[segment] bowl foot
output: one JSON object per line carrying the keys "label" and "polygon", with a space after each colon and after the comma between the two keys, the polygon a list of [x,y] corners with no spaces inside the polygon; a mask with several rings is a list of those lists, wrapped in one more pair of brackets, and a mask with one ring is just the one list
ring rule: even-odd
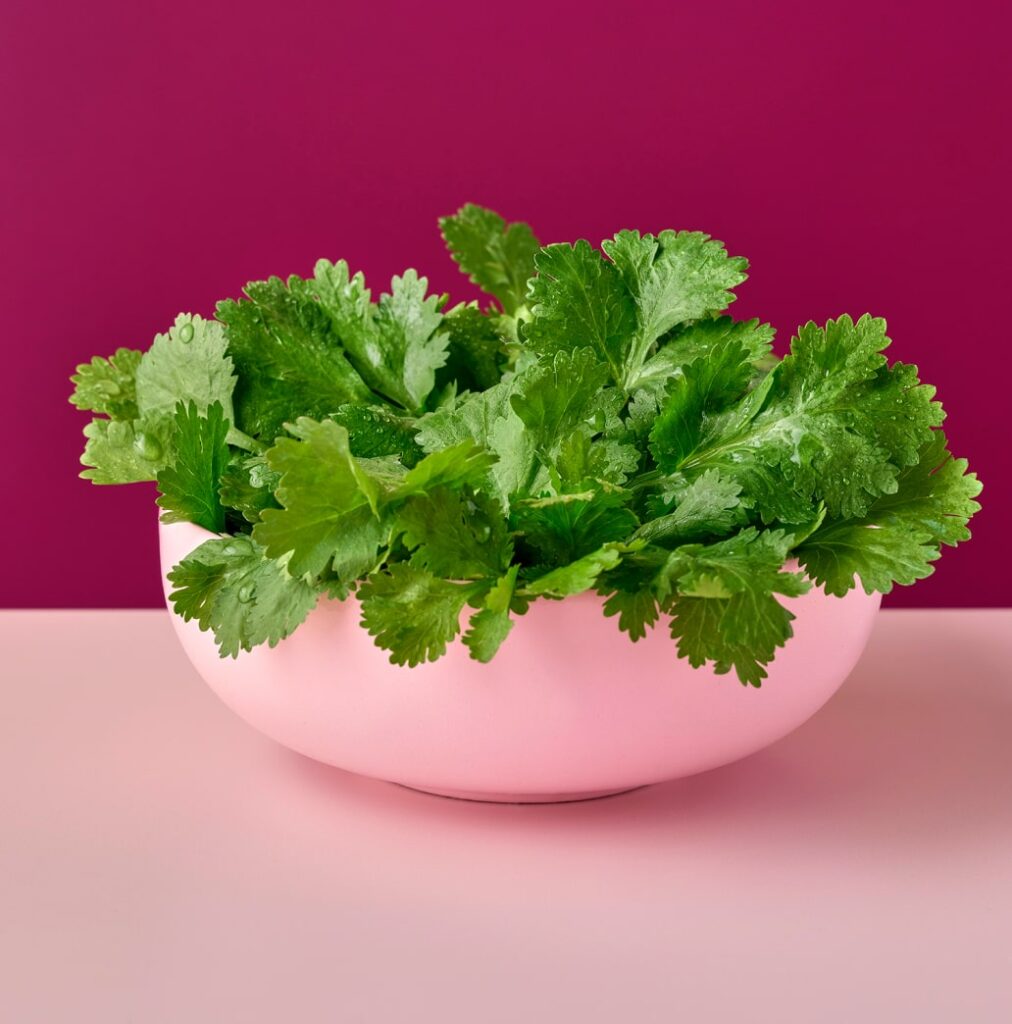
{"label": "bowl foot", "polygon": [[423,787],[398,784],[408,789],[436,796],[467,801],[518,804],[537,804],[575,802],[598,799],[622,794],[634,791],[644,787],[638,786],[570,793],[497,793]]}

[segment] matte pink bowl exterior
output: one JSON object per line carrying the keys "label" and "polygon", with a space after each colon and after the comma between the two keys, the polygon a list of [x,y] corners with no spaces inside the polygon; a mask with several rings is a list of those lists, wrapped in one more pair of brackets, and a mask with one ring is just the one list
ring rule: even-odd
{"label": "matte pink bowl exterior", "polygon": [[[173,614],[173,626],[194,667],[219,697],[252,726],[287,747],[343,769],[429,791],[480,799],[534,801],[599,795],[700,772],[747,756],[789,733],[821,707],[845,680],[864,649],[881,598],[856,590],[839,599],[817,590],[787,602],[796,615],[794,638],[778,654],[761,689],[742,686],[733,675],[719,676],[678,659],[663,623],[634,645],[601,612],[601,600],[593,595],[534,603],[488,666],[472,661],[458,640],[441,660],[409,669],[394,666],[360,626],[356,602],[322,601],[299,630],[274,648],[261,647],[236,659],[220,659],[211,636]],[[191,524],[160,525],[162,575],[211,534]]]}

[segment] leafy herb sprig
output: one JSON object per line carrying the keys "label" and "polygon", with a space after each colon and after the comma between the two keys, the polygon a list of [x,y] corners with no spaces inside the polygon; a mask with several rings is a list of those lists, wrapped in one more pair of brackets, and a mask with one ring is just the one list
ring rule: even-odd
{"label": "leafy herb sprig", "polygon": [[125,349],[78,367],[71,402],[98,415],[85,427],[84,477],[101,484],[156,480],[164,522],[192,521],[215,534],[173,569],[171,601],[177,613],[213,631],[223,657],[287,637],[321,599],[358,598],[363,626],[398,665],[437,659],[458,634],[478,661],[489,661],[532,601],[597,592],[609,617],[634,641],[663,622],[682,656],[758,686],[778,648],[791,637],[793,615],[783,601],[817,585],[840,597],[856,585],[881,593],[930,575],[941,547],[965,541],[981,484],[947,449],[940,406],[914,366],[886,361],[886,323],[870,316],[801,326],[783,360],[773,356],[771,326],[725,315],[748,265],[704,233],[622,231],[596,249],[587,242],[541,246],[529,227],[468,204],[440,223],[451,257],[495,302],[451,305],[409,269],[377,299],[345,262],[318,262],[311,277],[250,283],[241,299],[219,302],[213,321],[185,313],[144,352]]}

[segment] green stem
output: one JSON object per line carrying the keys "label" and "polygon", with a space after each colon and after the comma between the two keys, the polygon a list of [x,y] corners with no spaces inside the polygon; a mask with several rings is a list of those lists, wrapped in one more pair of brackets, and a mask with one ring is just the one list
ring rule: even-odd
{"label": "green stem", "polygon": [[671,474],[663,473],[660,469],[655,469],[643,473],[635,477],[626,485],[629,490],[637,490],[652,486]]}
{"label": "green stem", "polygon": [[249,452],[256,453],[260,453],[266,450],[266,446],[234,426],[230,426],[228,432],[226,439],[227,443],[235,447],[241,448]]}

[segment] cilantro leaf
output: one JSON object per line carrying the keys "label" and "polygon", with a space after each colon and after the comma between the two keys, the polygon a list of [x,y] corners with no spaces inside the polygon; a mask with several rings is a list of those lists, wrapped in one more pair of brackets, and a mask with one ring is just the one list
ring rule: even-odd
{"label": "cilantro leaf", "polygon": [[170,421],[166,418],[153,418],[146,420],[124,421],[95,418],[84,429],[86,444],[80,462],[86,467],[79,476],[96,484],[120,484],[155,480],[158,472],[172,458]]}
{"label": "cilantro leaf", "polygon": [[636,516],[624,505],[625,497],[622,493],[594,488],[584,492],[561,494],[515,502],[510,522],[524,551],[536,565],[566,565],[612,542],[624,541],[638,526]]}
{"label": "cilantro leaf", "polygon": [[909,585],[932,574],[934,561],[940,556],[940,550],[927,534],[908,529],[897,523],[881,527],[846,521],[833,523],[818,533],[798,551],[799,560],[811,577],[829,593],[840,596],[852,589],[857,575],[868,592],[890,593],[894,584]]}
{"label": "cilantro leaf", "polygon": [[529,284],[529,302],[533,318],[523,326],[523,337],[537,353],[548,354],[589,346],[601,361],[608,366],[612,380],[620,384],[625,381],[628,350],[636,325],[635,305],[619,271],[584,239],[573,245],[562,243],[550,245],[542,249],[534,259],[539,274]]}
{"label": "cilantro leaf", "polygon": [[648,448],[647,441],[663,401],[664,389],[639,388],[632,393],[624,410],[624,416],[619,417],[618,422],[607,427],[605,433],[606,437],[628,444],[638,451]]}
{"label": "cilantro leaf", "polygon": [[510,398],[510,404],[531,435],[539,455],[545,459],[591,415],[593,401],[607,379],[606,371],[587,349],[578,349],[572,352],[560,351],[540,361],[519,375]]}
{"label": "cilantro leaf", "polygon": [[280,439],[266,454],[267,466],[281,477],[275,493],[283,508],[264,510],[252,533],[272,559],[290,555],[289,570],[296,575],[322,573],[333,560],[335,571],[344,562],[360,570],[362,565],[374,561],[382,536],[378,514],[379,484],[351,454],[347,430],[330,420],[318,422],[302,417],[290,428],[294,437]]}
{"label": "cilantro leaf", "polygon": [[576,595],[592,588],[601,573],[616,566],[622,557],[623,545],[609,543],[596,550],[568,564],[560,566],[532,580],[526,581],[523,586],[524,595],[530,597],[542,595],[553,597],[563,597]]}
{"label": "cilantro leaf", "polygon": [[280,507],[273,493],[281,476],[268,468],[264,456],[233,455],[222,473],[219,490],[221,503],[228,509],[238,513],[247,523],[254,524],[260,521],[264,509]]}
{"label": "cilantro leaf", "polygon": [[625,368],[620,383],[627,388],[633,386],[652,346],[661,336],[676,326],[723,309],[735,298],[731,290],[746,279],[747,260],[740,258],[729,258],[722,244],[699,232],[683,231],[662,231],[657,237],[624,230],[610,240],[602,243],[602,247],[618,269],[635,303],[637,326],[623,360]]}
{"label": "cilantro leaf", "polygon": [[552,460],[552,465],[562,482],[577,489],[588,480],[621,486],[637,471],[640,461],[640,452],[635,446],[612,438],[604,437],[593,438],[585,431],[577,431],[562,439]]}
{"label": "cilantro leaf", "polygon": [[921,449],[918,464],[906,468],[898,475],[896,492],[879,496],[863,518],[855,520],[828,520],[802,543],[796,553],[801,565],[828,593],[841,596],[854,587],[857,576],[867,592],[889,593],[895,582],[905,586],[931,574],[942,545],[954,546],[970,537],[967,521],[980,507],[975,500],[982,488],[975,474],[967,474],[967,461],[950,456],[943,432],[937,431]]}
{"label": "cilantro leaf", "polygon": [[546,353],[589,345],[608,367],[612,381],[627,393],[673,368],[668,363],[643,369],[661,337],[679,325],[724,309],[734,299],[731,289],[745,279],[746,260],[728,257],[722,244],[701,233],[665,231],[656,236],[627,231],[602,244],[610,262],[585,241],[547,246],[535,258],[538,275],[528,286],[533,319],[522,328],[525,339],[536,351]]}
{"label": "cilantro leaf", "polygon": [[601,574],[595,587],[599,594],[606,597],[603,608],[605,616],[618,616],[618,626],[633,641],[643,638],[659,617],[661,599],[666,601],[671,595],[671,583],[666,574],[672,557],[667,550],[647,544],[641,540],[636,540],[627,545],[628,550],[618,566]]}
{"label": "cilantro leaf", "polygon": [[699,359],[709,359],[721,351],[733,346],[744,351],[745,357],[754,367],[769,358],[774,332],[772,328],[756,319],[735,322],[730,316],[712,317],[679,327],[660,341],[657,353],[646,361],[633,380],[633,388],[660,391],[681,368]]}
{"label": "cilantro leaf", "polygon": [[634,642],[645,637],[647,630],[653,626],[659,617],[659,610],[657,601],[649,586],[630,591],[615,590],[607,598],[603,606],[605,616],[618,616],[618,627],[629,636],[630,640]]}
{"label": "cilantro leaf", "polygon": [[362,625],[375,640],[378,646],[389,652],[392,664],[412,666],[439,658],[460,631],[460,615],[475,588],[437,578],[427,571],[407,563],[391,564],[386,571],[375,573],[365,579],[358,591],[362,612]]}
{"label": "cilantro leaf", "polygon": [[419,419],[417,441],[426,452],[433,453],[469,440],[496,456],[496,461],[489,471],[489,486],[504,508],[508,508],[510,496],[523,489],[529,480],[535,463],[534,441],[510,403],[514,385],[512,381],[505,381],[483,392],[469,395],[452,405]]}
{"label": "cilantro leaf", "polygon": [[678,650],[695,668],[712,661],[715,673],[722,674],[734,669],[742,683],[759,687],[766,674],[765,666],[792,634],[793,614],[777,601],[774,595],[798,596],[810,587],[800,574],[783,571],[789,537],[782,531],[757,531],[751,527],[728,539],[705,547],[687,546],[672,553],[668,571],[677,578],[675,593],[665,602],[664,609],[671,617],[669,631],[678,644]]}
{"label": "cilantro leaf", "polygon": [[435,451],[425,456],[404,475],[396,490],[397,496],[408,496],[414,494],[423,494],[437,487],[459,487],[478,484],[496,461],[495,456],[468,438],[458,444]]}
{"label": "cilantro leaf", "polygon": [[942,419],[931,389],[917,383],[915,370],[902,364],[889,368],[881,352],[888,344],[884,321],[865,316],[856,323],[846,316],[821,328],[809,323],[792,342],[791,352],[758,386],[735,401],[734,390],[746,382],[750,362],[741,346],[730,345],[710,359],[692,362],[671,388],[666,404],[651,433],[651,450],[662,470],[690,475],[717,468],[728,478],[738,480],[766,521],[806,522],[815,503],[822,499],[832,517],[862,517],[878,496],[896,491],[896,474]]}
{"label": "cilantro leaf", "polygon": [[240,650],[248,651],[263,642],[273,647],[297,628],[316,605],[317,593],[311,585],[289,574],[283,563],[269,558],[252,538],[238,536],[206,541],[169,572],[168,579],[174,585],[169,597],[175,611],[188,621],[195,619],[202,630],[212,629],[222,657],[237,657]]}
{"label": "cilantro leaf", "polygon": [[301,416],[322,417],[349,403],[369,403],[377,400],[349,362],[327,312],[315,296],[315,285],[292,275],[287,283],[276,277],[246,285],[246,299],[219,302],[215,315],[226,327],[228,349],[240,377],[235,396],[238,425],[243,430],[270,442],[280,435],[284,424]]}
{"label": "cilantro leaf", "polygon": [[896,492],[877,498],[868,517],[880,525],[902,524],[928,533],[936,543],[952,546],[969,539],[968,521],[981,507],[975,499],[981,492],[982,486],[976,474],[968,472],[967,460],[954,458],[949,451],[945,434],[936,429],[920,450],[917,462],[901,471]]}
{"label": "cilantro leaf", "polygon": [[[714,350],[707,356],[694,360],[670,386],[667,400],[656,419],[650,434],[651,450],[658,465],[666,472],[678,472],[715,431],[733,428],[739,418],[720,418],[719,414],[741,399],[751,375],[751,365],[741,344],[731,343]],[[741,418],[747,417],[750,408]]]}
{"label": "cilantro leaf", "polygon": [[75,387],[70,400],[77,408],[106,415],[115,420],[133,421],[140,417],[136,399],[136,373],[142,357],[142,352],[120,347],[110,358],[95,357],[88,363],[80,364],[71,379]]}
{"label": "cilantro leaf", "polygon": [[437,374],[437,387],[441,383],[455,382],[459,390],[484,390],[497,384],[507,363],[505,340],[500,332],[500,318],[483,314],[475,303],[458,305],[444,315],[443,324],[448,340],[447,361]]}
{"label": "cilantro leaf", "polygon": [[[716,674],[724,674],[734,669],[742,684],[759,687],[768,674],[764,667],[774,658],[776,649],[792,636],[791,622],[794,616],[770,595],[748,590],[729,599],[678,598],[669,606],[671,635],[677,642],[679,656],[686,658],[693,667],[699,667],[711,661]],[[738,627],[748,627],[749,633],[737,633]]]}
{"label": "cilantro leaf", "polygon": [[710,469],[678,491],[673,511],[648,521],[636,531],[635,537],[653,543],[668,546],[704,540],[712,536],[724,535],[743,525],[746,517],[741,502],[741,486],[737,481],[724,479],[719,471]]}
{"label": "cilantro leaf", "polygon": [[459,580],[473,578],[496,577],[509,565],[513,551],[498,504],[480,495],[462,493],[441,486],[432,492],[409,499],[396,513],[396,525],[403,533],[403,543],[412,551],[411,564],[422,567],[435,575]]}
{"label": "cilantro leaf", "polygon": [[173,421],[177,403],[193,401],[201,412],[217,401],[230,417],[234,380],[220,325],[181,313],[166,335],[157,335],[146,353],[121,348],[108,360],[98,358],[79,366],[73,379],[75,390],[70,401],[78,407],[109,415],[111,420],[96,419],[85,428],[86,446],[81,462],[88,468],[80,475],[97,483],[126,483],[152,480],[172,461],[175,443]]}
{"label": "cilantro leaf", "polygon": [[334,264],[322,259],[317,263],[313,282],[323,307],[331,317],[333,328],[362,379],[375,391],[410,412],[420,412],[434,386],[436,370],[446,362],[448,338],[441,328],[443,318],[438,308],[438,296],[426,297],[427,279],[410,270],[392,280],[390,293],[382,295],[378,303],[373,305],[362,274],[351,276],[345,260]]}
{"label": "cilantro leaf", "polygon": [[196,315],[180,314],[167,333],[157,335],[148,351],[144,353],[136,372],[137,405],[142,416],[174,416],[178,402],[194,402],[198,411],[202,413],[215,402],[220,403],[226,420],[233,422],[232,397],[236,381],[222,326],[214,321],[207,321]]}
{"label": "cilantro leaf", "polygon": [[413,466],[423,454],[415,441],[416,429],[414,420],[384,406],[347,404],[338,408],[329,417],[348,430],[351,453],[357,457],[368,458],[396,455],[405,466]]}
{"label": "cilantro leaf", "polygon": [[158,472],[157,479],[160,494],[156,502],[164,511],[160,517],[163,522],[192,522],[213,533],[221,533],[225,527],[225,511],[219,495],[220,482],[229,458],[229,449],[226,440],[229,426],[220,403],[216,401],[208,407],[204,417],[199,414],[196,402],[177,404],[174,420],[174,443],[173,462]]}
{"label": "cilantro leaf", "polygon": [[75,390],[70,402],[82,408],[110,415],[111,420],[96,419],[85,428],[86,446],[81,462],[87,467],[81,476],[100,484],[137,482],[155,480],[159,472],[173,461],[175,444],[174,416],[178,402],[193,402],[201,413],[216,401],[230,420],[232,392],[235,382],[220,325],[189,314],[180,314],[167,334],[156,336],[150,349],[144,354],[121,348],[108,360],[100,359],[79,366],[73,379]]}
{"label": "cilantro leaf", "polygon": [[439,222],[440,229],[452,258],[472,282],[497,299],[506,313],[513,316],[524,303],[527,283],[534,273],[534,257],[539,248],[539,243],[528,225],[521,222],[507,223],[497,213],[470,203],[462,206],[456,215],[444,217]]}
{"label": "cilantro leaf", "polygon": [[490,662],[514,626],[510,614],[519,566],[513,565],[493,586],[485,596],[482,607],[469,619],[469,626],[463,637],[463,642],[469,649],[474,660],[485,663]]}

